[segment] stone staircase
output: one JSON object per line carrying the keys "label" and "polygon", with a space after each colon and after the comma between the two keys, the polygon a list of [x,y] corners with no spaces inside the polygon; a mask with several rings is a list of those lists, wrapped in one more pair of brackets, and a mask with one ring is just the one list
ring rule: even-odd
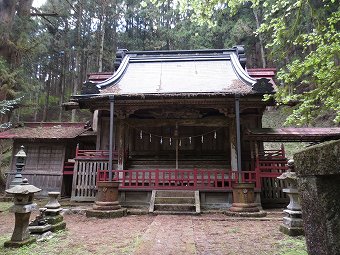
{"label": "stone staircase", "polygon": [[200,206],[199,191],[175,190],[153,190],[150,202],[149,213],[158,214],[187,214],[191,215],[200,214]]}

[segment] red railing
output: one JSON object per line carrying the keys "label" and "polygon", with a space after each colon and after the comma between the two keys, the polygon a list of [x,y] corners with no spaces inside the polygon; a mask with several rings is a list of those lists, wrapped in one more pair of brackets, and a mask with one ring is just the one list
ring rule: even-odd
{"label": "red railing", "polygon": [[[114,172],[113,180],[120,181],[120,189],[173,189],[196,190],[232,190],[232,184],[238,181],[239,173],[235,171],[217,170],[201,170],[197,169],[189,170],[164,170],[155,169],[151,170],[113,170]],[[256,186],[256,189],[259,189],[258,183],[256,183],[256,172],[252,171],[242,171],[241,176],[242,182],[255,182]],[[108,170],[99,170],[97,178],[98,181],[108,181]]]}
{"label": "red railing", "polygon": [[256,176],[258,185],[261,190],[262,183],[261,182],[261,178],[275,178],[279,176],[284,172],[288,170],[287,161],[288,163],[287,157],[286,159],[285,152],[283,144],[279,150],[265,150],[256,156],[255,171],[257,174]]}
{"label": "red railing", "polygon": [[64,162],[63,173],[63,175],[73,175],[74,168],[75,162]]}
{"label": "red railing", "polygon": [[280,149],[272,150],[265,150],[261,152],[258,153],[257,158],[264,160],[283,159],[287,158],[286,157],[285,154],[285,150],[283,144],[282,144]]}

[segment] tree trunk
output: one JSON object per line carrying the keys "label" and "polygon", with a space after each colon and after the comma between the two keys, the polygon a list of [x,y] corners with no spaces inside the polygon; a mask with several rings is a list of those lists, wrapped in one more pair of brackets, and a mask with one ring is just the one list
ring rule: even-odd
{"label": "tree trunk", "polygon": [[[82,69],[80,67],[81,49],[81,44],[80,46],[81,38],[81,32],[82,18],[83,6],[83,2],[82,0],[78,2],[78,6],[77,10],[78,14],[76,25],[77,36],[76,39],[76,49],[75,68],[75,74],[76,76],[74,80],[73,87],[73,95],[77,94],[78,90],[78,85],[80,82]],[[76,120],[76,108],[72,110],[71,118],[71,122],[75,122]]]}
{"label": "tree trunk", "polygon": [[45,122],[47,121],[47,115],[49,104],[50,89],[51,85],[51,81],[52,81],[51,77],[51,73],[48,75],[50,76],[46,82],[46,91],[45,102],[43,112],[43,116],[42,121]]}
{"label": "tree trunk", "polygon": [[0,56],[2,56],[10,65],[11,63],[11,58],[13,45],[10,40],[10,33],[12,29],[14,20],[15,13],[15,9],[17,2],[17,0],[0,0],[0,32],[1,30],[0,37]]}
{"label": "tree trunk", "polygon": [[102,72],[103,70],[103,55],[104,47],[105,29],[105,24],[106,18],[105,13],[104,6],[103,4],[102,16],[100,29],[100,42],[99,55],[98,68],[98,72]]}
{"label": "tree trunk", "polygon": [[[264,47],[263,38],[261,34],[259,34],[259,40],[261,55],[262,64],[262,68],[266,68],[266,59]],[[259,15],[258,14],[258,9],[254,7],[252,10],[255,18],[256,24],[256,28],[259,29],[260,27]]]}

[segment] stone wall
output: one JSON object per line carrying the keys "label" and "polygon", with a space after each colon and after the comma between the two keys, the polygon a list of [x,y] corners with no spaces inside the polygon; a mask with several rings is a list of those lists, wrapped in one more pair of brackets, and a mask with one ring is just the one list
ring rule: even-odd
{"label": "stone wall", "polygon": [[333,141],[310,147],[294,155],[295,165],[301,197],[301,202],[308,253],[311,255],[329,255],[340,254],[340,140]]}

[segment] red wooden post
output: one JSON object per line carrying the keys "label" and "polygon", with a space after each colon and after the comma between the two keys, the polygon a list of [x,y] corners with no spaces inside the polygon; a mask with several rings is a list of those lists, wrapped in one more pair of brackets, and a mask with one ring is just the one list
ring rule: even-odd
{"label": "red wooden post", "polygon": [[134,171],[130,170],[129,173],[129,181],[128,186],[131,187],[132,185],[132,176]]}
{"label": "red wooden post", "polygon": [[159,185],[159,169],[156,169],[155,176],[155,185],[158,189]]}

